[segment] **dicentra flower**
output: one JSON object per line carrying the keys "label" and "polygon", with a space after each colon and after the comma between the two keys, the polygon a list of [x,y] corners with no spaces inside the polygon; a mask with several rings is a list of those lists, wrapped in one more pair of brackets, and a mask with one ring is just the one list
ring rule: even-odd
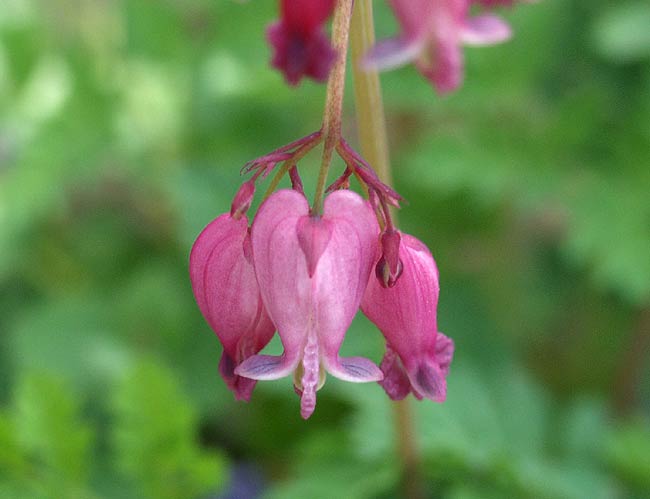
{"label": "dicentra flower", "polygon": [[267,33],[267,39],[274,49],[271,65],[283,73],[287,82],[292,85],[298,84],[304,75],[321,82],[326,80],[335,58],[336,54],[323,30],[323,26],[332,13],[335,5],[335,0],[281,0],[281,19],[269,27]]}
{"label": "dicentra flower", "polygon": [[380,365],[385,378],[380,383],[392,399],[402,399],[411,392],[418,398],[425,397],[440,403],[446,399],[446,379],[453,354],[454,346],[451,340],[437,330],[437,308],[439,292],[438,270],[431,254],[424,244],[410,235],[393,232],[389,240],[388,248],[394,252],[394,245],[399,244],[399,265],[401,274],[396,282],[386,281],[381,265],[388,266],[388,262],[378,261],[377,278],[370,278],[361,306],[362,311],[382,332],[387,342],[387,351]]}
{"label": "dicentra flower", "polygon": [[463,76],[463,63],[462,44],[475,45],[487,45],[504,41],[512,35],[508,25],[494,14],[469,15],[470,0],[390,0],[390,4],[402,31],[397,37],[378,42],[365,57],[363,63],[366,68],[372,68],[381,70],[394,68],[413,61],[418,69],[432,83],[439,93],[446,93],[454,90],[461,84]]}
{"label": "dicentra flower", "polygon": [[383,376],[379,368],[369,360],[359,357],[343,358],[339,356],[340,346],[363,297],[376,254],[378,225],[369,203],[353,192],[346,190],[336,191],[325,198],[323,216],[312,216],[306,197],[296,191],[280,190],[269,197],[259,209],[251,230],[253,259],[260,291],[265,306],[280,335],[284,349],[282,356],[256,355],[246,360],[235,369],[235,374],[258,380],[278,379],[294,372],[294,383],[301,398],[301,416],[306,419],[313,413],[316,402],[316,390],[323,384],[325,371],[341,379],[354,382],[380,381]]}
{"label": "dicentra flower", "polygon": [[[270,340],[276,330],[263,305],[253,268],[247,218],[241,214],[250,199],[243,199],[245,205],[233,207],[234,216],[223,214],[211,222],[200,234],[192,247],[189,266],[192,289],[198,305],[207,322],[217,335],[223,346],[223,352],[219,365],[219,370],[229,389],[234,392],[236,399],[249,401],[256,381],[235,374],[235,367],[243,361],[261,350]],[[234,200],[242,202],[242,194]],[[243,188],[240,193],[247,190]]]}

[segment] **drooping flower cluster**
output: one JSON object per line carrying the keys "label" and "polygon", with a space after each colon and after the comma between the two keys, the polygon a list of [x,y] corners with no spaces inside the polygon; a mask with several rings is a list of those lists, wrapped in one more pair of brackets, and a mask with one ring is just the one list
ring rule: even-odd
{"label": "drooping flower cluster", "polygon": [[[414,237],[399,232],[392,225],[387,204],[398,204],[399,196],[387,186],[381,183],[367,163],[341,139],[336,149],[347,166],[345,172],[330,187],[321,213],[315,215],[306,198],[295,166],[295,162],[322,139],[318,132],[250,163],[243,171],[254,172],[253,177],[243,184],[236,196],[230,213],[219,216],[204,229],[195,242],[190,257],[190,273],[193,289],[199,308],[223,345],[220,373],[237,399],[249,400],[257,380],[272,380],[293,374],[295,390],[301,397],[301,417],[308,418],[315,410],[317,390],[323,385],[326,373],[350,382],[379,382],[392,399],[402,399],[411,391],[416,397],[442,402],[446,396],[446,377],[453,352],[453,342],[437,331],[438,270],[427,248]],[[387,351],[380,367],[364,357],[340,357],[339,350],[352,320],[359,307],[386,337]],[[272,170],[279,162],[289,169],[293,190],[277,190],[262,203],[249,229],[246,214],[254,194],[256,179]],[[283,355],[273,356],[260,353],[277,330],[284,349]],[[347,188],[353,175],[365,185],[371,195],[368,201]]]}
{"label": "drooping flower cluster", "polygon": [[[366,69],[388,70],[413,61],[416,67],[434,86],[439,93],[447,93],[454,90],[461,84],[463,77],[463,60],[462,45],[484,46],[506,41],[511,35],[511,29],[502,19],[491,13],[471,14],[473,4],[485,9],[511,5],[517,0],[387,0],[402,31],[396,37],[378,42],[362,61]],[[324,25],[333,12],[335,0],[280,0],[281,19],[269,27],[267,36],[274,50],[272,65],[283,73],[288,83],[295,86],[305,75],[317,81],[325,81],[336,55],[324,34]]]}

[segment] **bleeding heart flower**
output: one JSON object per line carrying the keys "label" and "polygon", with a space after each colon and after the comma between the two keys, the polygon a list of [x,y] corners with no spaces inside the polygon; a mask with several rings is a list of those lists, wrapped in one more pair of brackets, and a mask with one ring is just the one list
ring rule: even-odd
{"label": "bleeding heart flower", "polygon": [[413,61],[417,68],[435,87],[442,94],[456,89],[463,80],[463,56],[460,44],[487,45],[507,40],[512,35],[508,25],[498,17],[488,13],[469,18],[470,0],[390,0],[391,6],[402,30],[398,37],[378,42],[364,58],[363,64],[365,68],[382,70],[394,68]]}
{"label": "bleeding heart flower", "polygon": [[335,58],[336,54],[322,28],[324,24],[332,13],[335,4],[335,0],[281,0],[281,19],[270,26],[267,32],[267,38],[275,50],[272,60],[272,66],[284,73],[287,82],[292,85],[298,84],[304,75],[321,82],[326,80]]}
{"label": "bleeding heart flower", "polygon": [[294,382],[301,397],[301,416],[306,419],[313,413],[316,402],[316,391],[322,385],[325,370],[340,379],[355,382],[380,381],[383,376],[379,368],[369,360],[359,357],[341,358],[338,351],[363,296],[376,255],[378,227],[374,214],[368,202],[355,193],[345,190],[336,191],[325,199],[323,216],[312,216],[305,196],[295,191],[282,190],[273,194],[259,209],[251,229],[253,258],[260,290],[265,307],[276,326],[284,347],[282,356],[256,355],[243,362],[234,372],[238,375],[260,380],[278,379],[294,372]]}
{"label": "bleeding heart flower", "polygon": [[403,399],[411,390],[417,398],[425,397],[441,403],[446,399],[446,379],[454,351],[453,341],[438,331],[436,315],[439,291],[438,271],[430,252],[422,242],[407,234],[400,234],[399,258],[401,263],[401,275],[392,287],[387,287],[381,275],[370,279],[361,305],[362,311],[382,332],[387,342],[387,351],[381,364],[385,379],[380,383],[393,400]]}
{"label": "bleeding heart flower", "polygon": [[256,381],[235,375],[235,366],[264,348],[274,334],[275,328],[263,305],[251,260],[250,241],[247,218],[239,213],[239,217],[223,214],[210,223],[201,233],[193,245],[190,257],[190,277],[195,298],[204,317],[223,345],[223,352],[219,366],[220,373],[238,400],[249,400]]}

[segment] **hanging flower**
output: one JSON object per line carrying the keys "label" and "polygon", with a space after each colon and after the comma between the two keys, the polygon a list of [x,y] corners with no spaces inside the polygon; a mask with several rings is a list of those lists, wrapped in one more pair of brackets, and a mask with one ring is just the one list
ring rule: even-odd
{"label": "hanging flower", "polygon": [[437,402],[443,402],[446,397],[446,380],[454,349],[453,342],[437,330],[437,309],[439,290],[438,271],[430,252],[422,242],[409,235],[393,232],[388,239],[390,244],[386,245],[394,253],[394,245],[399,243],[399,265],[401,274],[395,283],[384,279],[385,273],[380,271],[381,267],[389,264],[380,260],[377,267],[377,278],[371,278],[361,305],[362,311],[382,332],[387,342],[387,351],[381,364],[384,379],[380,383],[391,398],[397,400],[403,398],[411,392],[418,398],[426,397]]}
{"label": "hanging flower", "polygon": [[363,63],[366,68],[382,70],[394,68],[413,61],[417,68],[434,86],[439,93],[446,93],[454,90],[461,84],[463,76],[463,57],[461,45],[488,45],[504,41],[512,35],[508,25],[498,17],[491,14],[484,14],[473,17],[469,16],[470,0],[390,0],[391,6],[402,31],[397,37],[378,42],[365,57]]}
{"label": "hanging flower", "polygon": [[253,258],[260,290],[265,307],[276,326],[284,347],[282,356],[258,355],[251,357],[237,367],[235,374],[259,380],[277,379],[294,373],[294,384],[301,397],[301,416],[306,419],[314,412],[317,391],[324,381],[325,370],[340,379],[355,382],[379,381],[383,377],[379,368],[369,360],[359,357],[343,358],[338,355],[340,347],[365,291],[375,256],[379,229],[371,206],[357,194],[347,190],[336,191],[325,198],[323,216],[312,216],[306,198],[296,191],[281,190],[269,197],[259,209],[252,226],[252,242]]}
{"label": "hanging flower", "polygon": [[219,366],[219,370],[229,389],[234,392],[236,399],[249,401],[256,381],[235,374],[235,367],[246,359],[259,352],[270,340],[275,330],[262,302],[252,263],[247,218],[241,214],[250,202],[250,185],[246,182],[236,197],[233,206],[234,215],[223,214],[210,223],[201,233],[193,245],[190,257],[190,277],[195,298],[204,317],[223,345],[223,352]]}
{"label": "hanging flower", "polygon": [[267,32],[267,39],[274,49],[271,65],[283,73],[287,82],[292,85],[298,84],[304,75],[320,82],[325,81],[334,62],[336,54],[323,30],[323,25],[331,15],[335,4],[335,0],[281,0],[281,19],[270,26]]}

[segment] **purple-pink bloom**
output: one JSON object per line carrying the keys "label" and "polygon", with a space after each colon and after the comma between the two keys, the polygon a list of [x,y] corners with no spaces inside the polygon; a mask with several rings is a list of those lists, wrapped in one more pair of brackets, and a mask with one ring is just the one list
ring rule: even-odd
{"label": "purple-pink bloom", "polygon": [[477,45],[485,45],[497,43],[508,39],[511,35],[511,30],[503,20],[492,14],[485,14],[469,17],[470,0],[389,0],[402,32],[397,37],[378,42],[365,57],[363,63],[365,68],[382,70],[394,68],[413,61],[417,68],[435,87],[441,93],[446,93],[454,90],[461,84],[463,76],[463,63],[462,44]]}
{"label": "purple-pink bloom", "polygon": [[425,397],[441,403],[446,399],[446,379],[453,354],[453,341],[438,331],[436,317],[439,292],[438,270],[431,254],[424,244],[410,235],[401,234],[399,253],[402,274],[392,287],[387,287],[380,277],[370,279],[361,306],[363,312],[382,332],[387,342],[387,351],[380,365],[385,377],[380,383],[391,398],[395,400],[402,399],[412,391],[417,398]]}
{"label": "purple-pink bloom", "polygon": [[281,19],[269,27],[267,33],[267,39],[274,48],[274,53],[271,64],[283,73],[287,82],[292,85],[298,84],[303,76],[308,76],[319,82],[325,81],[334,62],[336,54],[323,30],[323,26],[332,13],[335,4],[335,0],[281,0]]}
{"label": "purple-pink bloom", "polygon": [[294,383],[301,398],[301,416],[306,419],[314,412],[317,391],[324,382],[324,370],[341,379],[354,382],[380,381],[383,376],[379,368],[369,360],[361,357],[341,358],[338,353],[345,334],[361,302],[375,258],[379,229],[370,205],[354,192],[340,189],[325,198],[323,216],[312,216],[306,197],[296,191],[280,190],[269,197],[260,208],[251,228],[253,258],[260,290],[265,307],[276,326],[284,347],[282,356],[256,355],[243,362],[235,371],[238,375],[260,380],[278,379],[294,372]]}
{"label": "purple-pink bloom", "polygon": [[253,268],[247,219],[234,204],[233,211],[238,212],[240,216],[234,217],[229,214],[223,214],[211,222],[199,235],[192,248],[190,256],[190,277],[195,298],[204,317],[223,345],[223,352],[219,365],[219,370],[229,389],[233,391],[236,399],[248,401],[255,386],[255,381],[235,374],[235,367],[243,361],[261,350],[272,338],[275,328],[263,305]]}

